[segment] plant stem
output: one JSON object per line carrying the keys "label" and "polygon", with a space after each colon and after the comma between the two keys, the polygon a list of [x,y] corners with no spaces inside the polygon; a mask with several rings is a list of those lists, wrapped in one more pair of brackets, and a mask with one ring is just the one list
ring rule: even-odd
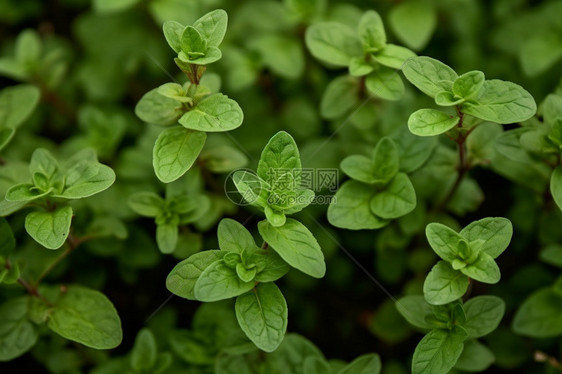
{"label": "plant stem", "polygon": [[269,244],[265,241],[264,241],[261,246],[261,249],[267,250],[269,248]]}
{"label": "plant stem", "polygon": [[89,239],[88,237],[84,237],[78,238],[75,237],[70,233],[67,239],[67,247],[62,254],[47,266],[41,274],[35,283],[35,288],[38,287],[41,282],[57,265],[73,251],[77,248],[80,244]]}

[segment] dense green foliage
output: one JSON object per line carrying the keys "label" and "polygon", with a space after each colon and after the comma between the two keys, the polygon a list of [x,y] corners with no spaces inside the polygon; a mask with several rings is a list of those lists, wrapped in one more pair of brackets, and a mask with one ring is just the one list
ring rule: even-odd
{"label": "dense green foliage", "polygon": [[245,374],[417,374],[483,372],[555,373],[562,370],[562,55],[561,0],[542,1],[408,0],[403,1],[255,0],[59,0],[0,1],[0,372],[113,374],[130,373]]}

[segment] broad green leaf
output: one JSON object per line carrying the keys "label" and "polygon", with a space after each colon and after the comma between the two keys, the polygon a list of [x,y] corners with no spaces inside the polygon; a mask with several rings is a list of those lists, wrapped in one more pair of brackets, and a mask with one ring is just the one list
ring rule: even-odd
{"label": "broad green leaf", "polygon": [[414,134],[420,136],[432,136],[444,133],[455,127],[459,122],[460,118],[457,116],[451,116],[446,113],[432,109],[421,109],[411,114],[408,120],[408,129]]}
{"label": "broad green leaf", "polygon": [[25,222],[25,229],[32,238],[40,244],[49,249],[58,249],[64,244],[69,234],[73,212],[71,206],[62,206],[53,211],[37,211],[29,213],[26,217]]}
{"label": "broad green leaf", "polygon": [[290,270],[290,266],[274,251],[263,250],[257,247],[246,258],[247,263],[256,265],[257,273],[255,279],[256,282],[261,282],[263,283],[276,281],[285,275]]}
{"label": "broad green leaf", "polygon": [[378,217],[373,214],[370,207],[370,202],[376,191],[372,186],[356,181],[346,181],[339,189],[336,193],[334,199],[328,207],[327,217],[330,224],[336,227],[354,230],[369,229],[377,229],[386,226],[390,221]]}
{"label": "broad green leaf", "polygon": [[330,365],[325,359],[318,357],[308,357],[304,362],[303,369],[304,373],[309,374],[332,374],[333,370],[331,369]]}
{"label": "broad green leaf", "polygon": [[386,34],[384,28],[383,22],[379,14],[373,10],[369,10],[362,15],[358,28],[358,35],[365,51],[372,52],[382,49],[386,44]]}
{"label": "broad green leaf", "polygon": [[218,260],[207,266],[199,276],[195,284],[194,293],[196,299],[200,301],[211,302],[235,297],[251,290],[254,286],[254,282],[243,282],[237,275],[235,270],[227,266],[224,261]]}
{"label": "broad green leaf", "polygon": [[311,357],[324,358],[319,349],[313,344],[300,335],[294,334],[287,334],[282,343],[276,351],[267,355],[267,358],[263,368],[264,373],[273,374],[285,374],[289,373],[302,374],[307,374],[303,372],[304,361]]}
{"label": "broad green leaf", "polygon": [[557,204],[558,208],[562,210],[562,165],[558,165],[554,170],[551,175],[550,182],[550,190],[552,197]]}
{"label": "broad green leaf", "polygon": [[44,175],[49,179],[56,173],[59,168],[58,162],[49,151],[43,148],[38,148],[33,152],[30,163],[29,168],[30,174],[33,175],[36,173],[40,173]]}
{"label": "broad green leaf", "polygon": [[133,348],[131,352],[131,366],[135,371],[150,370],[155,366],[157,358],[157,351],[156,342],[153,333],[148,328],[144,328],[139,331],[136,337]]}
{"label": "broad green leaf", "polygon": [[451,92],[447,91],[440,91],[435,97],[435,103],[440,106],[456,106],[462,104],[465,100],[464,98],[460,98]]}
{"label": "broad green leaf", "polygon": [[460,235],[466,238],[469,242],[476,241],[481,241],[480,246],[480,250],[488,254],[493,258],[497,258],[508,246],[511,240],[513,233],[513,228],[510,220],[500,217],[488,217],[471,223],[460,231]]}
{"label": "broad green leaf", "polygon": [[360,155],[351,155],[342,160],[340,164],[340,167],[345,174],[354,179],[361,182],[371,184],[375,183],[376,181],[374,174],[374,168],[373,161],[367,157]]}
{"label": "broad green leaf", "polygon": [[251,50],[255,51],[260,55],[263,65],[269,69],[273,73],[281,78],[293,79],[297,79],[302,76],[305,66],[305,58],[303,53],[302,46],[299,40],[290,36],[271,34],[267,33],[251,41],[249,46]]}
{"label": "broad green leaf", "polygon": [[495,357],[491,350],[484,345],[473,339],[474,340],[469,340],[464,343],[464,348],[462,353],[454,367],[454,369],[471,372],[480,372],[485,370],[495,361]]}
{"label": "broad green leaf", "polygon": [[166,21],[163,25],[163,32],[166,40],[171,48],[178,54],[181,50],[181,39],[185,26],[175,21]]}
{"label": "broad green leaf", "polygon": [[523,70],[526,75],[532,77],[536,76],[544,72],[556,63],[562,56],[562,42],[560,39],[558,31],[555,27],[548,28],[528,39],[521,45],[519,52],[519,59]]}
{"label": "broad green leaf", "polygon": [[136,4],[140,2],[140,0],[93,0],[93,5],[94,11],[107,13],[123,11],[132,7]]}
{"label": "broad green leaf", "polygon": [[8,87],[0,91],[0,128],[8,128],[15,129],[19,126],[29,117],[36,107],[40,98],[40,92],[38,88],[32,85],[17,85],[15,86]]}
{"label": "broad green leaf", "polygon": [[357,358],[344,368],[337,373],[340,374],[376,374],[380,373],[382,367],[380,358],[378,354],[374,353],[370,353],[361,356]]}
{"label": "broad green leaf", "polygon": [[516,313],[513,320],[513,329],[517,334],[537,338],[543,338],[556,337],[562,335],[562,296],[550,288],[545,288],[537,291],[527,298],[519,308]]}
{"label": "broad green leaf", "polygon": [[104,295],[98,291],[89,289],[81,286],[72,285],[59,295],[49,316],[48,323],[49,328],[66,339],[72,340],[94,349],[111,349],[117,347],[122,341],[121,321],[111,301]]}
{"label": "broad green leaf", "polygon": [[458,233],[447,226],[439,223],[431,223],[426,226],[426,236],[431,247],[438,256],[447,261],[451,262],[460,257],[458,250],[458,244],[460,240],[463,240],[463,236]]}
{"label": "broad green leaf", "polygon": [[347,26],[343,24],[335,22],[321,22],[311,25],[306,31],[305,38],[306,46],[314,57],[330,65],[339,67],[348,66],[353,57],[362,55],[362,46],[354,31]]}
{"label": "broad green leaf", "polygon": [[258,223],[258,229],[261,235],[264,239],[280,256],[284,260],[293,267],[315,278],[321,278],[325,275],[326,267],[324,260],[324,256],[317,241],[311,232],[300,222],[290,218],[287,218],[285,225],[276,228],[266,221],[262,221]]}
{"label": "broad green leaf", "polygon": [[[186,26],[182,33],[180,42],[181,50],[179,53],[179,58],[185,61],[190,62],[204,56],[207,49],[207,41],[201,34],[197,29],[192,26]],[[187,59],[184,60],[182,57],[182,53],[186,55]]]}
{"label": "broad green leaf", "polygon": [[407,175],[403,173],[398,173],[386,187],[383,191],[376,193],[370,202],[370,207],[373,213],[378,216],[385,219],[394,219],[405,215],[412,211],[416,205],[416,194],[413,186]]}
{"label": "broad green leaf", "polygon": [[442,305],[456,300],[462,297],[468,289],[469,282],[468,277],[459,271],[454,270],[449,263],[440,260],[432,269],[425,280],[423,288],[424,296],[427,302],[433,305]]}
{"label": "broad green leaf", "polygon": [[159,88],[155,88],[144,94],[135,107],[135,113],[142,121],[163,126],[168,126],[176,123],[185,111],[184,107],[180,101],[167,97],[159,93]]}
{"label": "broad green leaf", "polygon": [[14,236],[11,228],[5,218],[0,218],[0,257],[10,255],[14,249],[16,244]]}
{"label": "broad green leaf", "polygon": [[426,316],[432,316],[433,314],[431,305],[425,300],[424,296],[418,295],[414,295],[410,296],[406,296],[399,299],[395,304],[396,308],[405,319],[412,325],[421,329],[431,329],[432,326],[426,321]]}
{"label": "broad green leaf", "polygon": [[486,80],[477,97],[470,102],[466,102],[462,108],[463,112],[483,120],[503,124],[515,123],[524,121],[535,115],[537,109],[536,104],[532,96],[524,89],[515,83],[498,80]]}
{"label": "broad green leaf", "polygon": [[320,106],[320,114],[327,119],[336,119],[342,116],[356,107],[360,104],[359,99],[359,84],[357,78],[346,75],[335,78],[329,83],[322,96]]}
{"label": "broad green leaf", "polygon": [[495,330],[503,318],[505,311],[505,304],[501,298],[489,295],[482,296],[477,296],[472,298],[463,305],[466,316],[466,321],[464,325],[470,338],[478,338],[487,335]]}
{"label": "broad green leaf", "polygon": [[419,89],[428,96],[433,97],[443,90],[448,90],[446,83],[452,84],[456,80],[458,76],[455,71],[448,66],[437,60],[426,56],[420,56],[408,59],[402,67],[402,71],[406,78]]}
{"label": "broad green leaf", "polygon": [[116,177],[114,171],[109,167],[102,164],[84,160],[78,163],[65,173],[65,185],[61,194],[53,195],[59,197],[67,199],[78,199],[88,197],[103,191],[110,187],[114,182]]}
{"label": "broad green leaf", "polygon": [[246,356],[240,356],[228,355],[225,354],[217,356],[214,368],[214,374],[253,374],[251,363],[247,360]]}
{"label": "broad green leaf", "polygon": [[448,373],[453,367],[462,353],[464,346],[464,341],[466,338],[466,333],[458,327],[451,331],[438,329],[431,330],[418,344],[414,352],[412,363],[412,374],[418,374]]}
{"label": "broad green leaf", "polygon": [[244,153],[233,147],[227,146],[220,146],[209,149],[205,149],[201,152],[200,159],[205,168],[215,173],[224,173],[244,167],[248,163],[248,159]]}
{"label": "broad green leaf", "polygon": [[18,62],[25,65],[37,63],[41,56],[42,50],[42,43],[38,34],[36,30],[30,29],[26,29],[20,33],[16,41],[15,50],[15,56]]}
{"label": "broad green leaf", "polygon": [[15,129],[11,128],[0,128],[0,150],[2,150],[11,140],[15,134]]}
{"label": "broad green leaf", "polygon": [[374,95],[382,99],[395,101],[400,99],[403,95],[404,91],[404,85],[401,78],[397,72],[391,69],[385,68],[381,68],[376,70],[367,76],[365,83],[368,90]]}
{"label": "broad green leaf", "polygon": [[562,246],[557,244],[551,244],[542,250],[539,255],[540,259],[545,262],[552,265],[562,268]]}
{"label": "broad green leaf", "polygon": [[237,102],[229,98],[225,95],[218,93],[210,96],[204,99],[179,119],[179,123],[183,126],[188,129],[210,132],[219,132],[232,130],[240,126],[243,120],[243,113]]}
{"label": "broad green leaf", "polygon": [[270,206],[266,206],[264,210],[265,215],[267,220],[272,226],[277,227],[283,226],[286,222],[286,218],[285,214],[281,212],[271,208]]}
{"label": "broad green leaf", "polygon": [[220,248],[222,251],[235,252],[241,254],[247,250],[254,248],[256,245],[252,236],[248,230],[240,223],[230,218],[223,218],[218,225],[217,234]]}
{"label": "broad green leaf", "polygon": [[469,277],[481,282],[491,284],[498,283],[501,277],[500,270],[498,266],[492,257],[488,254],[484,252],[480,252],[477,259],[473,262],[459,270]]}
{"label": "broad green leaf", "polygon": [[245,282],[250,282],[254,280],[256,275],[257,271],[255,267],[250,268],[246,268],[243,263],[238,263],[235,268],[237,274],[240,279]]}
{"label": "broad green leaf", "polygon": [[176,127],[165,130],[161,133],[156,141],[153,151],[153,167],[158,178],[165,183],[169,183],[181,177],[193,164],[204,146],[206,138],[206,133],[187,129],[180,127]]}
{"label": "broad green leaf", "polygon": [[203,271],[209,266],[215,262],[223,258],[226,252],[215,250],[207,250],[195,254],[184,260],[176,265],[169,274],[166,280],[166,286],[169,291],[181,297],[188,299],[195,299],[194,289],[196,282]]}
{"label": "broad green leaf", "polygon": [[402,126],[390,135],[394,142],[398,150],[400,165],[400,171],[407,173],[410,173],[418,169],[428,161],[433,153],[438,143],[437,137],[419,137],[411,133],[406,126]]}
{"label": "broad green leaf", "polygon": [[356,77],[364,76],[372,72],[375,68],[375,64],[369,61],[366,61],[365,57],[361,56],[362,57],[353,57],[349,64],[349,75]]}
{"label": "broad green leaf", "polygon": [[188,96],[187,97],[187,93],[181,85],[177,83],[173,83],[169,82],[171,83],[166,83],[158,87],[158,93],[166,97],[179,101],[183,103],[192,103],[194,99]]}
{"label": "broad green leaf", "polygon": [[237,297],[235,306],[236,316],[240,326],[249,339],[260,349],[267,352],[271,352],[277,349],[283,340],[287,327],[287,319],[288,313],[286,301],[278,287],[273,283],[260,283],[251,291]]}
{"label": "broad green leaf", "polygon": [[396,36],[405,44],[415,50],[420,50],[426,46],[430,39],[434,31],[437,24],[437,18],[435,9],[431,3],[422,2],[413,0],[415,1],[406,1],[392,7],[388,16],[390,25]]}
{"label": "broad green leaf", "polygon": [[207,45],[213,47],[218,47],[222,42],[226,32],[228,20],[228,15],[223,9],[217,9],[206,14],[193,23],[193,27],[197,29],[207,42]]}
{"label": "broad green leaf", "polygon": [[22,202],[26,203],[40,198],[48,195],[52,192],[52,188],[46,191],[41,191],[36,188],[31,184],[17,184],[9,189],[6,193],[5,199],[10,202]]}
{"label": "broad green leaf", "polygon": [[34,346],[38,339],[38,333],[35,327],[28,318],[28,313],[29,297],[20,297],[11,299],[0,305],[0,362],[10,361],[22,355]]}
{"label": "broad green leaf", "polygon": [[387,44],[382,50],[378,51],[373,54],[374,60],[382,65],[395,69],[401,69],[407,59],[417,56],[412,51],[404,47],[392,44]]}
{"label": "broad green leaf", "polygon": [[454,94],[464,99],[468,100],[472,99],[477,96],[480,90],[483,86],[485,78],[484,73],[480,71],[471,71],[466,73],[459,76],[453,83],[452,89]]}
{"label": "broad green leaf", "polygon": [[176,245],[178,240],[178,226],[172,222],[164,222],[166,223],[157,224],[156,229],[156,241],[161,252],[165,254],[171,254],[176,249]]}
{"label": "broad green leaf", "polygon": [[161,197],[155,193],[151,192],[137,192],[130,196],[128,200],[128,204],[131,209],[136,213],[146,217],[156,217],[161,213],[165,203]]}
{"label": "broad green leaf", "polygon": [[25,206],[26,204],[27,206],[27,201],[9,201],[5,199],[4,200],[0,200],[0,217],[5,217],[19,210]]}
{"label": "broad green leaf", "polygon": [[386,184],[394,178],[398,173],[400,164],[398,150],[393,140],[388,137],[383,137],[377,144],[373,152],[374,174],[376,183],[381,184]]}
{"label": "broad green leaf", "polygon": [[253,171],[245,169],[237,170],[232,176],[233,183],[241,196],[242,200],[237,202],[240,206],[246,203],[255,206],[264,208],[267,204],[269,184],[256,175]]}
{"label": "broad green leaf", "polygon": [[[284,131],[280,131],[273,136],[264,148],[261,154],[257,169],[257,173],[260,178],[271,184],[282,175],[288,172],[298,172],[302,167],[298,148],[292,136]],[[294,183],[299,184],[299,180],[297,178]]]}

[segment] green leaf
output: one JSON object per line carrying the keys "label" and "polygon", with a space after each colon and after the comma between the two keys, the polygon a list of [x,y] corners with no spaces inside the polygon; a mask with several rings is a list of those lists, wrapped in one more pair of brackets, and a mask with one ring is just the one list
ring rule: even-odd
{"label": "green leaf", "polygon": [[334,199],[328,207],[327,218],[331,225],[341,228],[354,230],[369,229],[377,229],[386,226],[390,221],[378,217],[372,213],[370,206],[370,202],[376,191],[372,186],[355,181],[346,181],[339,189],[336,193]]}
{"label": "green leaf", "polygon": [[218,93],[210,96],[204,99],[179,119],[179,123],[183,126],[188,129],[210,132],[220,132],[233,130],[241,125],[243,120],[243,113],[237,102],[229,98],[225,95]]}
{"label": "green leaf", "polygon": [[309,374],[332,374],[333,370],[331,369],[330,365],[324,358],[316,357],[307,357],[304,362],[303,369],[304,373]]}
{"label": "green leaf", "polygon": [[289,272],[290,266],[274,251],[263,250],[257,247],[248,255],[244,257],[247,263],[256,265],[257,273],[254,281],[263,283],[276,281]]}
{"label": "green leaf", "polygon": [[67,339],[72,340],[94,349],[111,349],[116,347],[122,342],[122,335],[121,322],[116,310],[110,300],[100,292],[76,285],[72,285],[59,295],[49,316],[48,327],[58,334]]}
{"label": "green leaf", "polygon": [[[181,50],[179,54],[180,59],[189,62],[198,58],[204,56],[207,49],[207,41],[203,37],[199,31],[195,28],[191,26],[186,26],[182,33],[180,41]],[[184,60],[182,57],[182,51],[188,58]]]}
{"label": "green leaf", "polygon": [[320,112],[322,116],[327,119],[337,119],[359,105],[359,85],[356,78],[345,75],[336,78],[329,83],[322,96],[320,106]]}
{"label": "green leaf", "polygon": [[25,229],[32,238],[40,244],[49,249],[58,249],[64,244],[69,234],[73,212],[71,206],[62,206],[53,211],[37,211],[29,213],[26,217],[25,222]]}
{"label": "green leaf", "polygon": [[273,209],[269,206],[266,206],[264,210],[265,214],[267,220],[272,226],[277,227],[283,226],[286,222],[286,217],[284,213],[278,211]]}
{"label": "green leaf", "polygon": [[524,89],[515,83],[498,80],[486,80],[483,85],[478,96],[474,98],[474,102],[466,102],[462,108],[463,112],[483,120],[503,124],[515,123],[524,121],[535,115],[537,109],[536,104],[532,96]]}
{"label": "green leaf", "polygon": [[17,61],[21,64],[30,64],[37,63],[41,56],[42,50],[42,43],[36,30],[26,29],[20,33],[16,41],[15,50],[15,56]]}
{"label": "green leaf", "polygon": [[400,99],[403,95],[404,91],[404,85],[401,78],[397,72],[391,69],[385,68],[381,68],[376,70],[367,76],[365,83],[368,90],[374,95],[382,99],[395,101]]}
{"label": "green leaf", "polygon": [[230,146],[220,146],[209,149],[205,149],[201,152],[200,159],[204,167],[214,173],[223,173],[232,171],[243,167],[248,163],[248,159],[244,153]]}
{"label": "green leaf", "polygon": [[431,330],[418,344],[413,355],[412,366],[412,374],[418,374],[448,373],[453,367],[461,355],[464,347],[464,341],[466,338],[466,333],[458,327],[451,331],[438,329]]}
{"label": "green leaf", "polygon": [[249,339],[260,349],[267,352],[271,352],[277,349],[283,340],[287,327],[287,320],[288,314],[287,305],[282,293],[274,283],[260,283],[251,291],[237,297],[235,306],[236,316],[240,326]]}
{"label": "green leaf", "polygon": [[26,85],[19,85],[8,87],[0,91],[0,127],[15,129],[19,126],[29,117],[36,107],[40,98],[40,92],[38,88],[32,85]]}
{"label": "green leaf", "polygon": [[462,104],[465,100],[466,99],[460,98],[451,92],[447,91],[440,91],[435,97],[435,103],[440,106],[456,106]]}
{"label": "green leaf", "polygon": [[550,182],[550,191],[553,198],[559,209],[562,210],[562,165],[558,165],[554,170],[551,175]]}
{"label": "green leaf", "polygon": [[459,234],[447,226],[439,223],[431,223],[426,226],[425,234],[431,247],[437,255],[448,262],[452,262],[460,257],[458,250],[458,245],[459,241],[463,240],[463,236]]}
{"label": "green leaf", "polygon": [[466,316],[466,320],[464,326],[470,338],[478,338],[487,335],[492,332],[497,328],[503,317],[505,312],[505,304],[501,298],[489,295],[473,297],[464,304],[464,309]]}
{"label": "green leaf", "polygon": [[356,77],[364,76],[372,72],[375,68],[375,64],[369,61],[366,61],[365,57],[361,56],[362,57],[353,57],[350,62],[349,67],[349,75]]}
{"label": "green leaf", "polygon": [[562,296],[550,288],[545,288],[537,291],[527,298],[519,308],[516,313],[513,320],[513,329],[517,334],[537,338],[543,338],[556,337],[562,335]]}
{"label": "green leaf", "polygon": [[166,280],[166,286],[169,291],[183,298],[195,300],[195,296],[194,291],[195,285],[201,274],[207,267],[223,258],[226,253],[227,252],[215,250],[207,250],[195,254],[177,264],[169,274]]}
{"label": "green leaf", "polygon": [[473,222],[460,231],[460,235],[466,238],[470,242],[480,240],[480,250],[488,254],[493,258],[497,258],[508,246],[511,240],[513,233],[513,228],[510,220],[500,217],[489,217]]}
{"label": "green leaf", "polygon": [[382,367],[381,362],[379,355],[374,353],[369,353],[371,354],[366,354],[359,357],[354,360],[344,368],[337,373],[339,374],[376,374],[380,373]]}
{"label": "green leaf", "polygon": [[428,96],[433,97],[440,92],[448,89],[448,85],[452,84],[457,78],[458,76],[455,71],[448,66],[437,60],[426,56],[420,56],[408,59],[402,67],[402,71],[406,78],[419,89]]}
{"label": "green leaf", "polygon": [[273,374],[285,374],[289,373],[304,374],[303,371],[304,362],[311,357],[316,357],[322,359],[324,359],[322,354],[316,346],[301,336],[294,334],[287,334],[283,342],[276,351],[268,355],[263,369],[264,373]]}
{"label": "green leaf", "polygon": [[257,271],[255,267],[249,269],[245,267],[243,263],[238,263],[235,268],[237,274],[240,279],[245,282],[250,282],[254,280],[256,275]]}
{"label": "green leaf", "polygon": [[38,333],[35,327],[28,318],[28,313],[29,297],[20,297],[11,299],[0,305],[0,362],[10,361],[22,355],[34,346],[38,339]]}
{"label": "green leaf", "polygon": [[498,283],[501,277],[500,270],[498,266],[492,257],[488,254],[484,252],[480,252],[477,259],[473,263],[469,264],[465,267],[459,270],[469,277],[481,282],[491,284]]}
{"label": "green leaf", "polygon": [[[281,176],[286,173],[294,170],[299,171],[302,167],[298,148],[292,136],[284,131],[280,131],[273,136],[264,148],[261,154],[257,169],[257,173],[260,178],[272,185]],[[295,179],[294,183],[298,186],[299,180]]]}
{"label": "green leaf", "polygon": [[330,65],[338,67],[348,66],[353,57],[362,55],[362,48],[361,43],[352,29],[345,25],[337,22],[321,22],[311,25],[306,31],[305,38],[306,46],[314,57]]}
{"label": "green leaf", "polygon": [[178,225],[172,222],[165,222],[156,225],[156,240],[160,251],[165,254],[171,254],[176,249],[176,245],[178,240]]}
{"label": "green leaf", "polygon": [[155,217],[159,215],[164,207],[165,203],[163,199],[158,195],[152,192],[139,192],[135,193],[129,197],[128,202],[129,207],[136,213],[146,217]]}
{"label": "green leaf", "polygon": [[224,261],[220,260],[214,262],[205,268],[195,283],[194,294],[196,299],[200,301],[209,302],[235,297],[251,290],[254,286],[254,282],[243,282],[238,276],[235,270],[226,265]]}
{"label": "green leaf", "polygon": [[386,187],[383,191],[376,193],[370,201],[370,208],[374,214],[384,219],[392,219],[400,217],[409,213],[416,207],[416,195],[415,190],[410,180],[406,174],[402,173],[398,173]]}
{"label": "green leaf", "polygon": [[159,94],[172,99],[179,101],[183,103],[192,103],[194,98],[189,97],[186,90],[180,84],[176,83],[165,83],[157,88]]}
{"label": "green leaf", "polygon": [[340,167],[345,174],[354,179],[361,182],[369,184],[373,184],[377,181],[374,175],[375,173],[374,168],[373,161],[367,157],[360,155],[351,155],[342,160]]}
{"label": "green leaf", "polygon": [[0,257],[6,256],[12,253],[15,248],[16,242],[11,228],[5,218],[0,218]]}
{"label": "green leaf", "polygon": [[495,361],[495,357],[491,350],[476,340],[469,340],[464,343],[464,348],[462,353],[454,367],[454,369],[471,372],[480,372],[485,370]]}
{"label": "green leaf", "polygon": [[165,96],[159,93],[159,88],[155,88],[144,94],[135,107],[135,113],[142,121],[163,126],[168,126],[177,122],[177,121],[185,111],[182,102]]}
{"label": "green leaf", "polygon": [[154,146],[153,155],[153,167],[158,178],[165,183],[169,183],[181,177],[193,164],[204,146],[206,138],[206,133],[198,131],[194,131],[179,127],[175,127],[163,131],[158,137]]}
{"label": "green leaf", "polygon": [[289,35],[285,36],[266,33],[252,40],[249,45],[250,49],[258,53],[264,66],[277,76],[289,79],[297,79],[303,75],[305,64],[305,59],[299,39],[294,38]]}
{"label": "green leaf", "polygon": [[397,175],[399,168],[399,156],[398,151],[394,142],[390,137],[383,137],[377,144],[373,152],[374,174],[376,183],[385,185]]}
{"label": "green leaf", "polygon": [[265,220],[258,223],[258,229],[261,235],[268,243],[280,256],[285,261],[293,267],[315,278],[321,278],[325,275],[326,267],[324,260],[324,256],[317,241],[309,230],[300,222],[288,217],[284,226],[275,227]]}
{"label": "green leaf", "polygon": [[442,305],[456,300],[462,297],[468,289],[469,282],[468,277],[459,271],[454,270],[448,262],[443,261],[439,261],[432,269],[425,280],[423,288],[424,296],[427,302],[433,305]]}
{"label": "green leaf", "polygon": [[0,150],[2,150],[11,140],[15,134],[15,129],[11,128],[0,128]]}
{"label": "green leaf", "polygon": [[459,76],[453,83],[452,90],[454,94],[466,100],[470,100],[477,96],[484,83],[485,77],[484,73],[480,71],[471,71],[466,73]]}
{"label": "green leaf", "polygon": [[18,184],[11,187],[6,193],[5,199],[10,202],[22,202],[26,203],[40,198],[48,195],[52,192],[52,188],[46,191],[41,191],[35,187],[31,184]]}
{"label": "green leaf", "polygon": [[30,163],[29,168],[30,174],[33,175],[37,173],[41,173],[49,179],[53,177],[59,168],[58,162],[52,155],[49,151],[43,148],[38,148],[33,152]]}
{"label": "green leaf", "polygon": [[175,21],[166,21],[163,25],[163,32],[166,40],[171,48],[178,54],[181,50],[181,39],[185,26]]}
{"label": "green leaf", "polygon": [[426,316],[432,316],[433,314],[431,305],[425,300],[424,296],[418,295],[411,296],[406,296],[399,299],[395,304],[396,308],[405,319],[412,325],[421,329],[431,329],[432,326],[426,321]]}
{"label": "green leaf", "polygon": [[372,55],[375,61],[387,67],[395,69],[401,69],[407,59],[417,56],[412,51],[404,47],[392,44],[387,44],[383,49],[377,52]]}
{"label": "green leaf", "polygon": [[[236,188],[244,201],[251,205],[264,208],[267,205],[268,191],[270,187],[266,182],[256,175],[253,171],[245,169],[238,170],[232,174],[232,179]],[[237,202],[241,205],[243,201]]]}
{"label": "green leaf", "polygon": [[157,351],[156,342],[153,333],[148,328],[144,328],[139,331],[136,337],[133,348],[131,352],[131,366],[135,371],[150,370],[155,366],[157,358]]}
{"label": "green leaf", "polygon": [[390,25],[393,30],[395,35],[406,45],[416,50],[421,50],[427,45],[434,31],[437,24],[437,19],[436,12],[431,3],[416,1],[406,1],[392,7],[388,16]]}
{"label": "green leaf", "polygon": [[519,58],[523,71],[527,76],[534,77],[544,72],[556,63],[562,56],[562,42],[556,27],[543,28],[543,31],[535,34],[524,42],[519,50]]}
{"label": "green leaf", "polygon": [[386,44],[386,34],[384,28],[383,22],[379,14],[373,10],[367,10],[362,16],[358,26],[358,35],[365,51],[372,52],[382,49]]}
{"label": "green leaf", "polygon": [[222,42],[226,32],[228,20],[228,15],[223,9],[217,9],[206,14],[193,23],[193,27],[197,29],[207,42],[207,45],[211,47],[218,47]]}
{"label": "green leaf", "polygon": [[55,197],[59,197],[67,199],[78,199],[88,197],[103,191],[110,187],[114,182],[116,177],[114,171],[109,167],[100,163],[83,160],[68,170],[65,174],[65,185],[61,194],[53,195]]}
{"label": "green leaf", "polygon": [[229,218],[224,218],[219,222],[217,233],[220,249],[224,251],[233,252],[241,254],[247,250],[256,247],[256,245],[252,236],[246,228],[238,222]]}
{"label": "green leaf", "polygon": [[98,12],[106,12],[108,13],[113,12],[117,12],[125,10],[132,7],[136,4],[140,2],[140,0],[93,0],[93,8]]}
{"label": "green leaf", "polygon": [[[545,262],[554,266],[561,267],[562,269],[562,246],[555,244],[551,244],[542,250],[539,255],[540,259]],[[0,253],[2,253],[1,249]]]}
{"label": "green leaf", "polygon": [[460,118],[457,116],[451,116],[446,113],[432,109],[421,109],[411,114],[408,120],[408,129],[414,134],[420,136],[432,136],[444,133],[455,127],[459,122]]}

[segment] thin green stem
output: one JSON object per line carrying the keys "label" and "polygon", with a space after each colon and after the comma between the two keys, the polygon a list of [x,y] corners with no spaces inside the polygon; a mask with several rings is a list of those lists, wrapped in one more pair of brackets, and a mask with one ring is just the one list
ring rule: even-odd
{"label": "thin green stem", "polygon": [[52,262],[45,268],[35,283],[35,288],[39,286],[39,285],[50,272],[64,259],[79,246],[82,242],[89,240],[89,237],[85,237],[77,238],[70,234],[69,235],[66,242],[68,247]]}

